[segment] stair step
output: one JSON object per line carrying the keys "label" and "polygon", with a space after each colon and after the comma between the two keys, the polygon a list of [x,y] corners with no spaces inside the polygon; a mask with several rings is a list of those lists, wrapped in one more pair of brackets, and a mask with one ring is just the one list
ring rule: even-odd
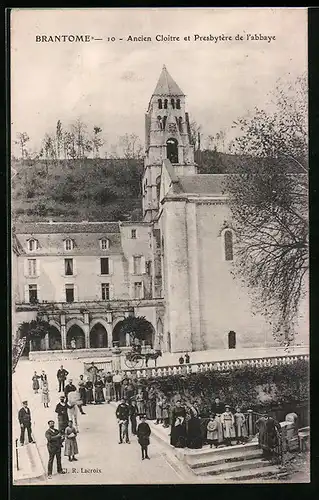
{"label": "stair step", "polygon": [[229,463],[234,463],[232,462],[251,460],[259,458],[262,456],[262,451],[258,449],[254,450],[248,451],[245,450],[245,453],[238,454],[238,453],[224,455],[224,454],[213,454],[203,456],[193,457],[187,456],[187,462],[192,469],[197,469],[195,468],[211,465],[215,465]]}
{"label": "stair step", "polygon": [[277,475],[281,469],[276,465],[269,465],[264,467],[251,469],[251,470],[244,471],[240,470],[241,471],[236,471],[224,474],[223,477],[224,480],[234,480],[234,481],[254,479],[254,478],[270,476]]}
{"label": "stair step", "polygon": [[258,468],[265,467],[269,466],[269,462],[263,460],[259,458],[259,459],[246,460],[242,460],[235,462],[230,462],[214,465],[192,469],[196,475],[215,475],[232,472],[233,471],[240,471],[246,469],[253,469]]}

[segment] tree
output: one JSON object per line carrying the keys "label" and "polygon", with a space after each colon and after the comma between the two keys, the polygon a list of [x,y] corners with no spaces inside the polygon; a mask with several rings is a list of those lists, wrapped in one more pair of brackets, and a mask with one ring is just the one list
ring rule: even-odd
{"label": "tree", "polygon": [[56,130],[56,151],[56,155],[58,159],[60,159],[61,149],[63,145],[63,135],[62,124],[60,120],[57,121]]}
{"label": "tree", "polygon": [[20,147],[21,157],[23,161],[27,156],[27,152],[26,145],[30,139],[27,133],[26,132],[20,133],[21,132],[17,133],[17,139],[14,141],[16,145],[17,145]]}
{"label": "tree", "polygon": [[25,338],[26,342],[26,347],[28,347],[30,341],[35,345],[39,345],[39,343],[46,335],[49,331],[51,325],[46,321],[41,320],[37,318],[36,320],[32,320],[29,322],[22,322],[18,329],[18,334],[21,339]]}
{"label": "tree", "polygon": [[198,150],[200,150],[201,146],[201,133],[202,127],[197,122],[193,120],[190,124],[190,134],[191,142],[194,146],[195,151]]}
{"label": "tree", "polygon": [[120,152],[120,157],[124,158],[128,160],[133,159],[141,159],[143,152],[143,148],[140,141],[139,137],[135,134],[126,134],[120,137],[118,145]]}
{"label": "tree", "polygon": [[130,316],[126,318],[121,322],[121,333],[124,335],[129,334],[134,342],[135,337],[141,341],[146,339],[150,337],[153,333],[153,328],[151,324],[142,316]]}
{"label": "tree", "polygon": [[93,144],[93,155],[95,158],[99,158],[99,151],[102,146],[103,146],[104,142],[101,136],[102,129],[100,127],[96,126],[94,126],[93,131],[92,146]]}
{"label": "tree", "polygon": [[286,82],[280,81],[272,95],[272,110],[267,112],[256,108],[252,114],[238,120],[234,125],[240,132],[234,142],[233,151],[240,155],[241,160],[236,174],[228,177],[227,186],[233,226],[236,237],[236,255],[234,273],[246,283],[251,291],[256,309],[268,318],[272,325],[275,338],[286,344],[293,340],[296,328],[300,303],[306,292],[306,280],[308,268],[308,228],[307,155],[307,101],[305,77],[300,77],[294,82]]}

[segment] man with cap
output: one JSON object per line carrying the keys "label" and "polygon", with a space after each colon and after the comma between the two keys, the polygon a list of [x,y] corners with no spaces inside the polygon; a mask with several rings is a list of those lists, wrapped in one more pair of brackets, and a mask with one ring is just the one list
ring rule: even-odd
{"label": "man with cap", "polygon": [[129,407],[124,400],[122,398],[116,410],[116,416],[118,420],[119,428],[119,444],[122,444],[124,439],[127,444],[130,444],[128,432],[128,427],[130,410]]}
{"label": "man with cap", "polygon": [[221,422],[223,429],[224,436],[226,445],[231,447],[231,442],[233,438],[235,438],[234,416],[233,415],[230,410],[230,406],[229,405],[225,405],[225,411],[222,413],[221,418]]}
{"label": "man with cap", "polygon": [[60,475],[65,473],[62,468],[61,459],[61,449],[63,445],[63,437],[59,431],[59,430],[54,427],[55,422],[52,420],[48,420],[49,429],[45,432],[45,436],[47,440],[47,448],[49,453],[48,470],[48,478],[52,478],[52,473],[54,457],[56,457],[57,465],[57,471]]}
{"label": "man with cap", "polygon": [[77,390],[75,385],[73,384],[73,380],[71,379],[69,379],[68,384],[65,386],[64,393],[67,400],[68,396],[69,393]]}
{"label": "man with cap", "polygon": [[62,435],[63,433],[64,435],[65,428],[67,427],[68,423],[68,410],[67,403],[65,399],[65,396],[61,395],[59,403],[56,406],[55,412],[57,413],[58,417],[58,428]]}
{"label": "man with cap", "polygon": [[22,402],[23,406],[19,411],[18,414],[18,418],[20,425],[21,430],[20,437],[20,443],[23,447],[24,444],[25,432],[25,430],[27,430],[29,443],[34,443],[33,439],[32,438],[31,417],[31,412],[29,408],[28,407],[28,401],[26,400]]}
{"label": "man with cap", "polygon": [[137,429],[137,433],[138,441],[141,447],[142,455],[142,460],[151,458],[148,455],[148,447],[150,443],[150,439],[149,439],[151,432],[149,425],[146,421],[146,416],[145,414],[140,416],[140,418],[141,422],[139,424]]}

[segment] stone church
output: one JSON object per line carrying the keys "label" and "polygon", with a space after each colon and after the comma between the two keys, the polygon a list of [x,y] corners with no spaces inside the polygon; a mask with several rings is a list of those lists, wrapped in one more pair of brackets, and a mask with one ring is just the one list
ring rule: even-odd
{"label": "stone church", "polygon": [[[145,113],[145,161],[142,182],[143,221],[117,223],[75,222],[37,222],[17,225],[15,232],[16,243],[13,249],[13,313],[15,326],[39,315],[50,322],[52,329],[40,349],[69,349],[71,338],[76,338],[78,349],[110,348],[115,340],[124,346],[126,341],[120,335],[120,322],[129,315],[143,316],[152,324],[153,334],[151,339],[144,339],[165,351],[182,352],[197,350],[276,346],[270,327],[262,316],[254,313],[248,292],[231,274],[235,256],[236,238],[231,226],[230,213],[225,192],[225,175],[217,174],[206,175],[197,173],[185,95],[164,66]],[[301,329],[306,335],[308,319],[304,318]]]}

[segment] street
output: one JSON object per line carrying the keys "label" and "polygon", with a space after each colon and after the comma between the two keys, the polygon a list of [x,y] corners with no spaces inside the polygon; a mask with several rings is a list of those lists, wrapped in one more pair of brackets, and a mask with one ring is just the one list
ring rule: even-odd
{"label": "street", "polygon": [[[115,405],[105,403],[101,405],[88,405],[84,407],[85,415],[79,414],[79,433],[77,437],[79,453],[77,462],[69,462],[67,457],[63,457],[64,449],[62,447],[62,465],[66,471],[64,475],[56,474],[56,462],[54,464],[52,479],[46,479],[46,484],[138,484],[181,483],[186,481],[165,458],[165,452],[152,436],[149,450],[150,460],[141,461],[141,452],[140,447],[135,436],[130,435],[131,444],[118,444],[118,429],[115,414]],[[48,420],[53,419],[57,423],[57,419],[54,410],[59,398],[56,375],[57,370],[61,363],[56,362],[37,363],[21,360],[14,375],[21,399],[27,399],[32,413],[33,433],[46,471],[48,456],[45,435]],[[46,372],[48,377],[51,401],[49,408],[44,408],[41,402],[41,393],[33,394],[31,377],[36,368],[38,375],[43,368]],[[65,368],[69,370],[71,376],[76,385],[81,371],[82,363],[74,361],[65,363]],[[36,480],[32,480],[32,484],[37,484]],[[39,480],[38,483],[43,484],[43,480]],[[18,418],[14,414],[13,419]]]}

